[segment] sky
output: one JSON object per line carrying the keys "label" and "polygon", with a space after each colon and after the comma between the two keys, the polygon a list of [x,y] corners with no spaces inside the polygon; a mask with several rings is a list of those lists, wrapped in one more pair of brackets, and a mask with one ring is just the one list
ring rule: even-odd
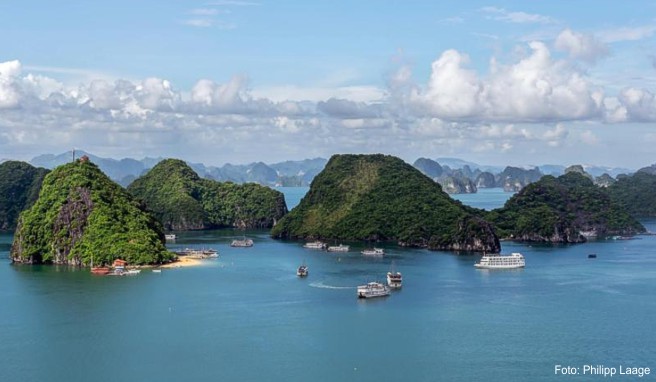
{"label": "sky", "polygon": [[40,154],[65,152],[74,148],[112,158],[174,157],[209,165],[294,160],[343,153],[386,153],[411,162],[420,157],[455,157],[490,165],[590,164],[636,168],[656,163],[656,1],[577,1],[472,1],[460,2],[373,0],[326,1],[258,0],[59,1],[9,0],[0,3],[0,159],[28,160]]}

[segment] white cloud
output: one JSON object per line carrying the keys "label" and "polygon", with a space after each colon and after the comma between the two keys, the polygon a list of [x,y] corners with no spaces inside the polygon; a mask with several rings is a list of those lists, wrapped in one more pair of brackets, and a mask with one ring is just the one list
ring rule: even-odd
{"label": "white cloud", "polygon": [[331,98],[344,99],[348,99],[357,102],[377,102],[383,100],[387,94],[386,90],[375,86],[366,85],[358,86],[318,87],[304,87],[292,85],[286,85],[282,86],[275,86],[263,87],[252,90],[255,97],[267,98],[277,102],[288,101],[304,101],[317,102],[327,100]]}
{"label": "white cloud", "polygon": [[618,100],[621,106],[618,106],[619,112],[623,114],[628,121],[651,122],[656,121],[656,100],[653,93],[644,89],[630,88],[626,88],[619,93]]}
{"label": "white cloud", "polygon": [[608,49],[605,44],[599,41],[593,36],[575,32],[570,29],[564,29],[557,37],[554,43],[556,49],[567,52],[571,57],[584,60],[590,62],[594,62],[608,54]]}
{"label": "white cloud", "polygon": [[[357,152],[420,153],[437,150],[446,154],[456,154],[460,151],[498,153],[520,149],[527,152],[566,147],[571,135],[563,122],[574,120],[605,122],[647,122],[656,120],[656,96],[646,89],[627,88],[615,96],[608,97],[578,67],[565,60],[553,59],[545,43],[533,42],[522,56],[509,63],[500,63],[493,59],[484,75],[469,67],[468,55],[454,50],[445,51],[432,63],[430,79],[423,85],[416,85],[410,67],[405,65],[390,74],[388,88],[361,86],[306,88],[292,86],[251,90],[245,77],[236,76],[223,83],[201,78],[191,89],[179,90],[166,79],[152,77],[141,80],[93,80],[71,87],[46,76],[25,73],[20,61],[0,63],[0,151],[17,150],[58,151],[62,147],[105,148],[115,150],[127,150],[124,142],[131,142],[131,150],[164,152],[168,155],[197,155],[218,150],[240,156],[281,150],[287,155],[305,156],[317,152]],[[594,144],[596,137],[592,130],[572,136],[579,142]],[[124,155],[135,156],[140,154],[131,152]]]}
{"label": "white cloud", "polygon": [[518,11],[509,11],[503,8],[488,6],[480,9],[480,11],[488,15],[488,18],[501,21],[513,23],[526,23],[549,24],[554,23],[557,21],[550,17],[538,14],[534,14]]}
{"label": "white cloud", "polygon": [[433,62],[430,80],[424,91],[420,94],[415,94],[414,98],[425,105],[430,113],[441,118],[461,118],[479,114],[484,106],[481,101],[483,89],[474,71],[464,68],[469,62],[469,58],[455,50],[446,50],[439,59]]}
{"label": "white cloud", "polygon": [[21,65],[19,61],[15,60],[6,62],[0,63],[0,109],[17,107],[20,101],[20,95],[17,89],[16,90],[15,78],[19,76],[21,72]]}
{"label": "white cloud", "polygon": [[468,61],[468,57],[454,50],[445,51],[440,58],[433,63],[430,80],[423,89],[417,89],[412,100],[431,115],[440,118],[462,120],[483,119],[532,122],[594,118],[602,114],[601,106],[602,93],[578,70],[564,61],[553,60],[546,45],[540,42],[533,42],[529,44],[531,52],[512,65],[500,65],[492,58],[490,65],[490,76],[482,79],[472,70],[466,68]]}
{"label": "white cloud", "polygon": [[624,27],[605,30],[598,33],[597,34],[602,42],[611,43],[627,41],[635,41],[644,39],[653,36],[656,31],[656,25],[642,25],[644,26]]}

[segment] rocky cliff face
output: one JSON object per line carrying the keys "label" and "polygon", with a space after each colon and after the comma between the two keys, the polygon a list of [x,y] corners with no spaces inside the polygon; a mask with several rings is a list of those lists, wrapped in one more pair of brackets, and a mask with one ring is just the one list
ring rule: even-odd
{"label": "rocky cliff face", "polygon": [[538,168],[528,170],[520,168],[507,166],[502,173],[498,174],[496,181],[497,186],[502,188],[507,192],[515,192],[519,191],[531,183],[538,181],[543,175]]}
{"label": "rocky cliff face", "polygon": [[476,185],[469,179],[464,177],[449,176],[437,178],[437,182],[441,185],[443,190],[449,194],[476,193],[477,189]]}
{"label": "rocky cliff face", "polygon": [[21,213],[11,252],[12,262],[33,264],[48,263],[82,266],[93,264],[111,263],[115,258],[122,258],[132,264],[148,264],[166,262],[173,256],[166,250],[161,226],[131,198],[129,194],[100,171],[97,166],[87,161],[78,161],[55,168],[44,180],[39,197],[31,208]]}
{"label": "rocky cliff face", "polygon": [[483,172],[477,176],[476,181],[475,179],[475,184],[477,188],[493,188],[497,185],[496,184],[495,178],[493,174],[489,172]]}

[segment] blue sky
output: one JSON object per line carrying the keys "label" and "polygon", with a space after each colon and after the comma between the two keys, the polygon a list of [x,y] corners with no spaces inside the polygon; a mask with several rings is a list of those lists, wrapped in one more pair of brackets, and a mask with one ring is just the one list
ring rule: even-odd
{"label": "blue sky", "polygon": [[410,162],[419,157],[453,156],[488,164],[590,163],[635,168],[654,163],[656,107],[656,2],[634,1],[628,5],[616,1],[538,2],[502,1],[489,2],[373,1],[125,1],[108,2],[68,1],[5,1],[0,6],[0,158],[28,159],[42,153],[58,153],[77,147],[99,155],[115,157],[172,156],[213,165],[306,158],[348,152],[381,152],[400,156]]}

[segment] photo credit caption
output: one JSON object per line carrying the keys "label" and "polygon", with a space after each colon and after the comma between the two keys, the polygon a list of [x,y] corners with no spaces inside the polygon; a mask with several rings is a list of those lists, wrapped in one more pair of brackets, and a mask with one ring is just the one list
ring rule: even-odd
{"label": "photo credit caption", "polygon": [[636,367],[620,365],[618,366],[594,365],[588,364],[580,366],[576,366],[556,364],[554,367],[554,374],[558,375],[569,376],[579,375],[608,377],[623,376],[634,376],[640,378],[651,374],[651,369],[648,367]]}

